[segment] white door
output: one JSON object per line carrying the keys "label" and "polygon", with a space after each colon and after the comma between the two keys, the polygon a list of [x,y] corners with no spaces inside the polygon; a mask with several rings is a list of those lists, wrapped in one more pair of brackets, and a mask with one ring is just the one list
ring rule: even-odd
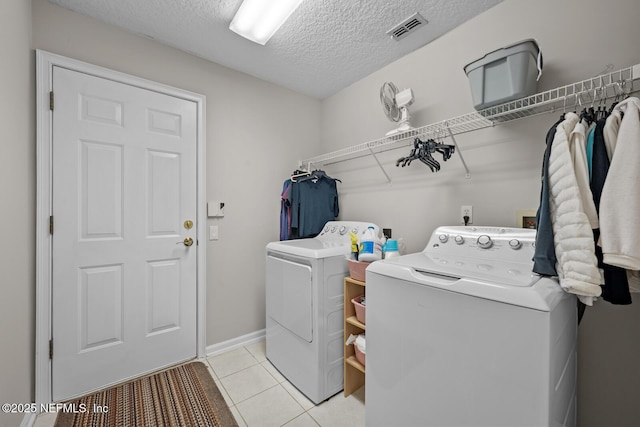
{"label": "white door", "polygon": [[[53,72],[54,104],[52,150],[53,154],[52,323],[53,348],[52,369],[52,398],[57,401],[80,395],[126,379],[196,357],[196,164],[197,104],[190,101],[55,66]],[[193,239],[193,246],[186,246],[184,239]]]}

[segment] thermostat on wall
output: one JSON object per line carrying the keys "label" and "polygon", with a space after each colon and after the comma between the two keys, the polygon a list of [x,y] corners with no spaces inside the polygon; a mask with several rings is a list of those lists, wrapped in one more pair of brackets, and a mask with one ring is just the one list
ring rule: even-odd
{"label": "thermostat on wall", "polygon": [[208,217],[224,217],[224,208],[225,204],[224,202],[216,201],[209,201],[207,204],[207,213]]}

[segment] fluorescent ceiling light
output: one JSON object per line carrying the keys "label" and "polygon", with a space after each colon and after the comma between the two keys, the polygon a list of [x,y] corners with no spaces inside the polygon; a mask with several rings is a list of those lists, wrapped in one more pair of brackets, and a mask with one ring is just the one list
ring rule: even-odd
{"label": "fluorescent ceiling light", "polygon": [[259,44],[264,45],[289,17],[303,0],[244,0],[230,24],[229,28],[241,36]]}

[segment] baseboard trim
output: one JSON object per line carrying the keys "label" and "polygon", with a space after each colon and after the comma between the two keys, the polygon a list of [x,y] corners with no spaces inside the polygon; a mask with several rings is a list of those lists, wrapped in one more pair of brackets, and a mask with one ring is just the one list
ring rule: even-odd
{"label": "baseboard trim", "polygon": [[37,413],[26,413],[23,417],[20,427],[32,427],[35,423],[37,417]]}
{"label": "baseboard trim", "polygon": [[265,339],[266,332],[265,328],[257,331],[228,340],[215,344],[206,347],[206,352],[207,356],[214,356],[227,351],[260,341]]}

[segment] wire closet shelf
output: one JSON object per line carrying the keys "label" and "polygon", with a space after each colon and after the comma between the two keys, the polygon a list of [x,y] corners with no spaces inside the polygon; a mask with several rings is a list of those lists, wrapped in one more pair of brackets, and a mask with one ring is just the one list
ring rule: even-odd
{"label": "wire closet shelf", "polygon": [[[374,154],[389,150],[405,147],[411,144],[415,138],[438,138],[451,137],[455,143],[453,136],[524,118],[556,111],[567,111],[575,107],[597,106],[602,103],[615,98],[621,99],[638,90],[633,84],[640,79],[640,63],[633,66],[604,74],[509,102],[427,125],[404,132],[388,136],[306,159],[300,162],[300,166],[310,170],[313,166],[327,165],[364,156],[373,155],[386,176],[387,175]],[[462,156],[461,157],[469,178],[469,172]],[[460,151],[456,144],[457,151],[461,155]]]}

